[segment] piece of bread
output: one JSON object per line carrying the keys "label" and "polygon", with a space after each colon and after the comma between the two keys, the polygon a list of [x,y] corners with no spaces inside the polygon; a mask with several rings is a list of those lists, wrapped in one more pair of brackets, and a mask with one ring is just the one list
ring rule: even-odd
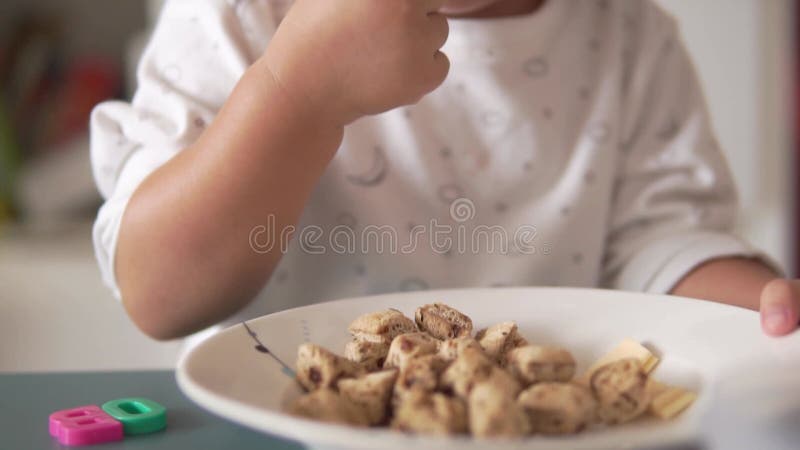
{"label": "piece of bread", "polygon": [[416,357],[437,353],[440,341],[423,332],[398,335],[391,343],[384,364],[384,368],[391,368],[395,367],[402,370],[408,361]]}
{"label": "piece of bread", "polygon": [[393,404],[398,405],[412,391],[422,391],[428,393],[433,393],[438,388],[440,375],[445,368],[447,363],[435,354],[430,354],[410,359],[400,373],[394,387],[394,395]]}
{"label": "piece of bread", "polygon": [[[523,436],[529,433],[530,425],[526,414],[515,400],[515,395],[509,395],[509,391],[500,383],[489,381],[477,383],[470,393],[468,403],[469,427],[471,432],[474,436],[482,438],[491,437],[503,437],[510,438]],[[502,372],[502,369],[497,368],[498,371]]]}
{"label": "piece of bread", "polygon": [[480,381],[479,384],[489,383],[494,385],[498,391],[503,392],[507,395],[516,398],[523,388],[523,386],[519,383],[517,379],[506,370],[496,366],[493,366],[488,377]]}
{"label": "piece of bread", "polygon": [[463,336],[457,338],[449,339],[442,341],[439,347],[438,355],[444,360],[450,362],[454,360],[463,353],[465,349],[470,348],[478,350],[483,350],[478,341],[468,336]]}
{"label": "piece of bread", "polygon": [[289,407],[289,412],[294,415],[310,419],[333,423],[338,423],[356,426],[367,426],[369,421],[364,411],[359,407],[341,396],[333,390],[328,388],[321,388],[301,396]]}
{"label": "piece of bread", "polygon": [[420,391],[412,391],[398,406],[391,424],[392,428],[405,432],[441,435],[449,435],[467,432],[468,427],[466,407],[463,401],[456,398],[452,398],[440,393],[427,393]]}
{"label": "piece of bread", "polygon": [[439,376],[446,366],[446,362],[435,354],[431,354],[411,359],[400,372],[396,384],[406,390],[419,389],[429,392],[433,392],[437,389],[439,382]]}
{"label": "piece of bread", "polygon": [[450,365],[442,374],[441,379],[441,384],[442,388],[453,393],[460,398],[466,401],[471,391],[474,386],[490,377],[494,364],[481,350],[473,349],[465,349],[463,353],[454,361]]}
{"label": "piece of bread", "polygon": [[608,424],[618,424],[628,422],[638,417],[647,410],[651,400],[651,391],[648,387],[648,376],[638,359],[632,358],[626,358],[604,365],[593,372],[590,382],[591,390],[598,402],[597,414],[599,419]]}
{"label": "piece of bread", "polygon": [[502,322],[479,331],[476,335],[476,339],[489,357],[495,360],[498,364],[505,365],[506,355],[510,350],[527,344],[527,341],[519,334],[517,326],[514,322]]}
{"label": "piece of bread", "polygon": [[438,339],[450,339],[465,336],[470,336],[473,328],[472,320],[467,316],[455,309],[441,303],[435,303],[422,306],[415,311],[415,321],[419,329],[427,332]]}
{"label": "piece of bread", "polygon": [[321,346],[309,343],[305,343],[299,346],[296,364],[296,376],[298,381],[308,392],[321,388],[334,388],[339,378],[346,377],[354,377],[364,372],[364,369],[357,364],[347,359],[337,355]]}
{"label": "piece of bread", "polygon": [[379,342],[354,339],[348,342],[345,347],[344,356],[348,359],[361,365],[368,371],[374,371],[380,369],[383,365],[389,350],[389,343],[385,342]]}
{"label": "piece of bread", "polygon": [[573,378],[576,368],[576,362],[570,352],[562,348],[531,345],[526,345],[512,349],[508,352],[506,367],[523,385],[527,386],[539,382],[567,382]]}
{"label": "piece of bread", "polygon": [[380,425],[386,422],[389,406],[394,384],[398,374],[396,368],[364,375],[358,378],[350,378],[340,379],[337,384],[340,395],[345,399],[362,409],[366,418],[368,425]]}
{"label": "piece of bread", "polygon": [[383,343],[390,343],[396,336],[407,333],[412,333],[418,331],[414,321],[403,315],[400,311],[393,309],[386,310],[365,314],[360,316],[350,323],[348,330],[356,340]]}
{"label": "piece of bread", "polygon": [[650,414],[663,420],[667,420],[676,416],[691,405],[696,400],[697,396],[694,392],[678,386],[674,386],[663,383],[656,380],[651,377],[648,384],[648,390],[650,391],[651,401],[648,410]]}
{"label": "piece of bread", "polygon": [[622,341],[613,349],[594,362],[584,373],[577,377],[576,381],[588,386],[590,380],[595,370],[610,363],[617,361],[621,359],[632,358],[638,359],[644,371],[647,375],[652,372],[659,362],[659,358],[655,355],[647,348],[638,342],[630,338],[627,338]]}
{"label": "piece of bread", "polygon": [[546,434],[569,434],[581,431],[593,421],[596,403],[590,391],[582,385],[570,383],[543,382],[535,384],[521,393],[517,401],[527,416],[532,432]]}

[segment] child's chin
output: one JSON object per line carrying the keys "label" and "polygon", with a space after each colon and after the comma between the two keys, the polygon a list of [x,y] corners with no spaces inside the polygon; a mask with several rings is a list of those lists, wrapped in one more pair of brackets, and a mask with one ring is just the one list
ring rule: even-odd
{"label": "child's chin", "polygon": [[447,15],[462,15],[476,12],[498,1],[499,0],[450,0],[440,9],[440,13]]}

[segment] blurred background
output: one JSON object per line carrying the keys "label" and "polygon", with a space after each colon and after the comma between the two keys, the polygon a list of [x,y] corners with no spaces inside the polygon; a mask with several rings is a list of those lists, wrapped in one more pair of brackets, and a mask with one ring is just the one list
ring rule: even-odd
{"label": "blurred background", "polygon": [[[2,0],[0,10],[0,371],[143,369],[175,366],[178,343],[153,343],[138,332],[100,280],[91,245],[91,224],[101,200],[94,187],[89,162],[87,121],[93,105],[107,98],[129,98],[135,88],[133,69],[158,12],[162,0]],[[799,198],[796,180],[795,110],[800,101],[796,96],[795,57],[798,37],[795,27],[796,6],[793,0],[657,0],[677,17],[701,78],[719,139],[738,183],[742,206],[737,231],[771,256],[792,274],[796,274],[798,230],[792,215]]]}

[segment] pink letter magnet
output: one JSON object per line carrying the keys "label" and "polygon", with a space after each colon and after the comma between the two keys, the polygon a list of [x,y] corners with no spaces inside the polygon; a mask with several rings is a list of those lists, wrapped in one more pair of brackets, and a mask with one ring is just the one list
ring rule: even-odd
{"label": "pink letter magnet", "polygon": [[49,417],[49,431],[52,436],[57,438],[61,444],[72,446],[88,445],[123,440],[123,428],[122,424],[106,413],[99,407],[95,405],[87,405],[79,407],[54,412]]}

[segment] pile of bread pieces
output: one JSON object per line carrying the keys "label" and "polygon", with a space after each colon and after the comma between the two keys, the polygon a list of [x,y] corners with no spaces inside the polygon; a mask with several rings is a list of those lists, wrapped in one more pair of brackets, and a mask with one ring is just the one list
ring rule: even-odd
{"label": "pile of bread pieces", "polygon": [[292,403],[288,411],[295,415],[322,421],[360,426],[388,426],[404,432],[447,435],[469,433],[477,437],[519,437],[535,434],[571,434],[596,424],[614,425],[628,422],[648,413],[664,419],[673,417],[695,400],[693,392],[658,382],[648,376],[659,360],[638,342],[627,340],[592,366],[581,376],[575,378],[576,362],[570,352],[562,348],[530,344],[519,332],[514,322],[502,322],[479,331],[472,338],[472,319],[443,303],[423,305],[415,311],[415,321],[393,309],[362,315],[350,324],[351,341],[345,346],[344,358],[318,345],[307,343],[299,347],[296,368],[297,381],[307,392]]}

